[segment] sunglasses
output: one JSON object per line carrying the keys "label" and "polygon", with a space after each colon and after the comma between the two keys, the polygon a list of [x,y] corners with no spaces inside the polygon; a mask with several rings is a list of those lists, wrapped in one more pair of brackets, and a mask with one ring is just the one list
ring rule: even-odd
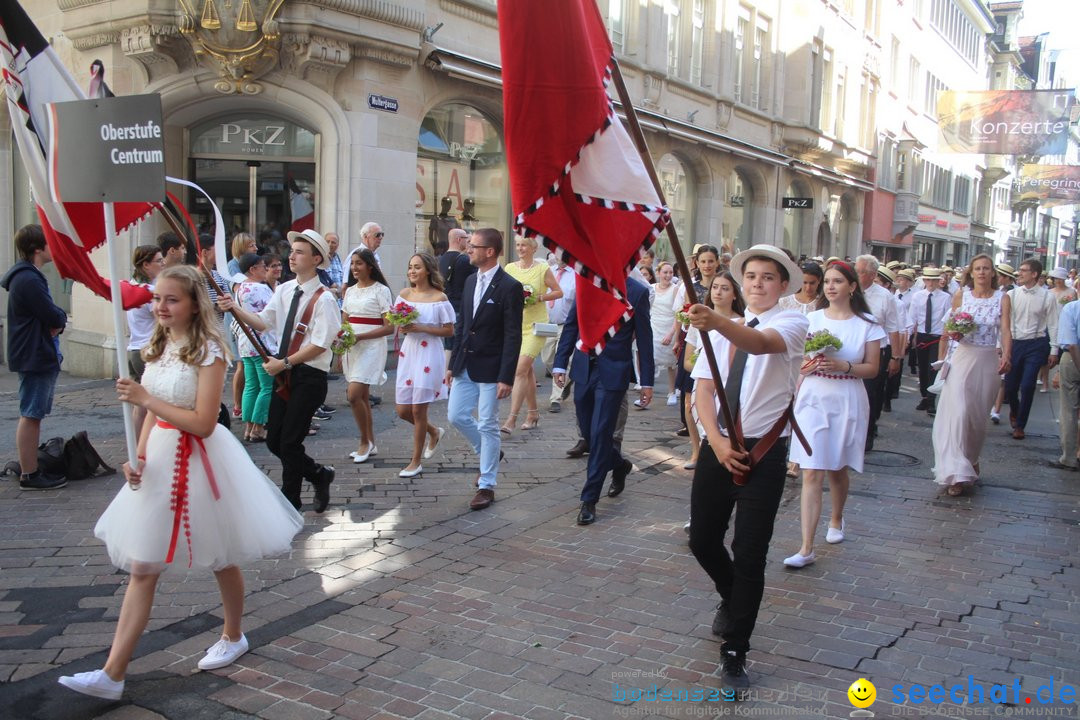
{"label": "sunglasses", "polygon": [[383,238],[385,234],[384,232],[379,232],[374,234],[374,236],[378,238]]}

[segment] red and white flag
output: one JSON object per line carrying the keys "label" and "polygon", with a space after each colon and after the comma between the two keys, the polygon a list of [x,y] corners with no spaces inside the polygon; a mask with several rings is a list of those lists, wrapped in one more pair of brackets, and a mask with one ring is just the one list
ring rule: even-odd
{"label": "red and white flag", "polygon": [[577,310],[580,336],[578,348],[599,353],[607,340],[633,315],[626,297],[626,278],[644,250],[652,245],[671,217],[662,205],[633,142],[617,116],[606,90],[612,74],[613,52],[595,0],[499,0],[498,16],[502,58],[505,131],[516,232],[536,237],[577,271]]}
{"label": "red and white flag", "polygon": [[[90,259],[90,252],[106,243],[102,203],[55,203],[50,196],[47,169],[49,160],[46,148],[48,125],[46,104],[86,99],[84,94],[16,0],[3,0],[0,4],[0,60],[13,133],[30,180],[34,200],[53,260],[61,276],[82,283],[98,296],[110,299],[109,282],[100,275]],[[115,203],[114,208],[117,231],[126,229],[156,209],[151,203]],[[136,307],[152,300],[150,292],[144,287],[123,281],[121,285],[124,308]]]}
{"label": "red and white flag", "polygon": [[291,216],[292,220],[290,229],[295,232],[302,232],[309,229],[314,229],[314,208],[293,178],[289,176],[287,184],[289,192]]}

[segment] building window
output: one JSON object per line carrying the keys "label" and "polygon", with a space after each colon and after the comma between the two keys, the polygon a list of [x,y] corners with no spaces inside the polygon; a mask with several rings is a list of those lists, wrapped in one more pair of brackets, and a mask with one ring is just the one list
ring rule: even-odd
{"label": "building window", "polygon": [[617,54],[624,54],[626,51],[626,25],[627,21],[626,14],[625,0],[610,0],[609,5],[609,9],[608,24],[613,50]]}
{"label": "building window", "polygon": [[752,186],[739,170],[733,170],[727,180],[727,195],[722,217],[722,237],[725,251],[736,251],[750,247],[753,243],[752,210],[754,199]]}
{"label": "building window", "polygon": [[919,99],[921,98],[920,85],[922,77],[920,63],[913,55],[909,60],[908,83],[908,94],[907,101],[909,105],[915,106]]}
{"label": "building window", "polygon": [[[813,210],[797,209],[783,209],[783,246],[797,258],[801,256],[810,254],[810,240],[808,232],[813,216]],[[785,192],[785,197],[802,198],[812,197],[810,191],[803,183],[797,181],[789,184]]]}
{"label": "building window", "polygon": [[895,178],[896,170],[896,157],[897,145],[891,138],[883,137],[879,143],[877,181],[878,186],[884,189],[892,190],[896,190],[896,182]]}
{"label": "building window", "polygon": [[669,74],[678,77],[681,69],[680,55],[681,49],[681,36],[680,9],[677,1],[672,0],[666,3],[665,10],[667,25],[667,62]]}
{"label": "building window", "polygon": [[944,82],[927,70],[924,97],[924,110],[927,115],[936,118],[939,93],[948,89]]}
{"label": "building window", "polygon": [[[681,160],[675,155],[669,153],[662,156],[657,166],[657,174],[668,206],[671,212],[672,220],[684,252],[689,254],[695,241],[693,225],[696,191],[691,175]],[[666,234],[662,234],[658,239],[656,245],[657,257],[667,259],[673,257]]]}
{"label": "building window", "polygon": [[953,197],[953,211],[959,214],[966,215],[971,215],[971,210],[970,206],[971,196],[972,180],[965,176],[960,175],[956,177],[955,190]]}
{"label": "building window", "polygon": [[833,119],[832,128],[834,137],[841,138],[844,136],[844,125],[846,110],[846,67],[843,67],[838,70],[836,77],[835,95],[833,101],[835,108],[833,115]]}
{"label": "building window", "polygon": [[705,31],[705,0],[694,0],[691,22],[691,50],[690,81],[695,84],[702,85]]}
{"label": "building window", "polygon": [[871,148],[873,144],[873,139],[875,128],[875,89],[873,79],[864,72],[861,77],[860,90],[860,110],[859,145],[865,148]]}
{"label": "building window", "polygon": [[767,77],[770,55],[770,20],[759,15],[756,19],[753,50],[750,104],[755,108],[762,110],[767,110],[769,106],[767,92]]}
{"label": "building window", "polygon": [[901,66],[900,64],[901,48],[899,39],[893,36],[891,40],[890,61],[888,69],[887,67],[889,87],[895,92],[899,87],[901,83]]}
{"label": "building window", "polygon": [[[461,227],[470,231],[480,227],[493,227],[507,232],[510,225],[507,174],[503,143],[498,129],[477,109],[469,105],[450,103],[432,109],[422,122],[418,136],[415,217],[415,248],[430,250],[433,239],[443,242],[450,228]],[[449,208],[444,216],[444,200],[449,200]]]}
{"label": "building window", "polygon": [[746,8],[740,7],[735,33],[734,44],[734,97],[737,102],[744,102],[743,90],[744,86],[744,54],[746,46],[746,38],[750,27],[749,12]]}
{"label": "building window", "polygon": [[979,66],[980,34],[974,23],[970,20],[955,0],[932,0],[931,13],[931,26],[941,34],[958,53],[974,66]]}
{"label": "building window", "polygon": [[823,51],[823,60],[822,64],[823,74],[821,88],[822,86],[822,96],[820,108],[820,116],[818,119],[818,126],[827,131],[831,130],[830,123],[832,117],[833,99],[833,94],[834,90],[833,85],[833,68],[832,53],[830,49],[826,48]]}
{"label": "building window", "polygon": [[822,102],[824,89],[823,80],[824,73],[823,56],[823,49],[820,41],[814,40],[812,47],[812,56],[810,86],[810,115],[809,119],[811,126],[821,128]]}

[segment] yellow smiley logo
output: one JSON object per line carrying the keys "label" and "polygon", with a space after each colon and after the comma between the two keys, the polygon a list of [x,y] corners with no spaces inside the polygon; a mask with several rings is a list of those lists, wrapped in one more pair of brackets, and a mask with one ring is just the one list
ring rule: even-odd
{"label": "yellow smiley logo", "polygon": [[852,683],[848,690],[848,698],[852,705],[857,708],[866,708],[873,704],[876,698],[876,688],[870,681],[864,678],[861,678]]}

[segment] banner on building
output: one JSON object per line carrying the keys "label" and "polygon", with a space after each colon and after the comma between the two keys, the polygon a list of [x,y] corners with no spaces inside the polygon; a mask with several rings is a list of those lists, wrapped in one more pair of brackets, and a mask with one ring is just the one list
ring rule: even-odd
{"label": "banner on building", "polygon": [[1063,205],[1080,204],[1080,166],[1072,165],[1052,165],[1026,164],[1022,168],[1015,183],[1015,188],[1020,200],[1036,200],[1044,207]]}
{"label": "banner on building", "polygon": [[1068,138],[1072,92],[1063,90],[1013,91],[941,91],[938,97],[938,121],[941,151],[963,153],[1015,155],[1052,155],[1065,154]]}

